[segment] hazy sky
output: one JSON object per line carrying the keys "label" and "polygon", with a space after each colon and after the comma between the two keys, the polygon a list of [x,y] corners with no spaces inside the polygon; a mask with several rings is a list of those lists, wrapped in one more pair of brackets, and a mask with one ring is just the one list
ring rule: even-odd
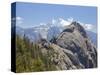
{"label": "hazy sky", "polygon": [[47,4],[31,3],[22,3],[18,2],[16,5],[16,19],[18,19],[19,24],[17,24],[22,26],[20,27],[25,27],[37,25],[41,23],[50,23],[54,18],[55,20],[61,18],[65,20],[66,20],[71,17],[72,18],[77,21],[79,21],[92,27],[94,28],[90,30],[93,30],[93,32],[96,32],[97,24],[97,9],[96,7],[80,6],[64,5],[59,5],[55,4],[57,5],[51,4]]}

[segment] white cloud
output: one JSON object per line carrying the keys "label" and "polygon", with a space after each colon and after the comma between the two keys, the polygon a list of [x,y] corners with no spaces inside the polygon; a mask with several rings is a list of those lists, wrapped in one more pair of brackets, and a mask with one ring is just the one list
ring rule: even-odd
{"label": "white cloud", "polygon": [[23,20],[23,18],[18,16],[17,17],[13,17],[12,20]]}
{"label": "white cloud", "polygon": [[72,22],[74,21],[74,18],[71,17],[67,19],[67,21]]}
{"label": "white cloud", "polygon": [[95,25],[91,24],[86,24],[79,21],[77,22],[81,24],[79,25],[81,25],[85,28],[84,29],[92,32],[96,32],[96,30],[97,30]]}
{"label": "white cloud", "polygon": [[69,24],[72,23],[67,20],[65,20],[61,18],[59,18],[60,22],[61,25],[64,26],[71,25]]}
{"label": "white cloud", "polygon": [[16,20],[23,20],[23,18],[18,16],[17,18],[16,16]]}
{"label": "white cloud", "polygon": [[[52,23],[52,26],[65,26],[70,25],[71,21],[67,20],[65,20],[62,18],[54,19],[53,17],[52,21],[51,25]],[[70,20],[71,20],[71,19],[70,18]]]}
{"label": "white cloud", "polygon": [[95,27],[91,24],[85,24],[84,26],[86,30],[91,30]]}
{"label": "white cloud", "polygon": [[70,25],[74,20],[72,17],[69,17],[69,18],[65,20],[66,19],[59,18],[60,22],[61,25],[64,26]]}
{"label": "white cloud", "polygon": [[58,26],[64,26],[62,27],[69,25],[70,25],[73,20],[73,18],[71,17],[67,19],[66,20],[62,18],[56,19],[52,19],[52,23],[50,24]]}
{"label": "white cloud", "polygon": [[54,19],[52,19],[52,24],[55,24],[56,22],[56,20]]}
{"label": "white cloud", "polygon": [[12,20],[12,24],[15,20],[17,25],[18,25],[22,24],[24,19],[22,17],[18,16],[17,17],[13,17]]}
{"label": "white cloud", "polygon": [[16,16],[16,24],[22,24],[23,22],[23,18],[18,16],[17,18]]}
{"label": "white cloud", "polygon": [[46,23],[41,23],[38,25],[46,25]]}
{"label": "white cloud", "polygon": [[[69,17],[69,18],[65,20],[66,19],[61,18],[57,19],[58,20],[52,19],[52,24],[57,26],[61,26],[64,27],[69,25],[75,20],[71,17]],[[80,23],[80,26],[81,24],[84,28],[84,29],[89,31],[96,32],[97,28],[96,29],[96,25],[89,24],[78,21],[76,22]]]}

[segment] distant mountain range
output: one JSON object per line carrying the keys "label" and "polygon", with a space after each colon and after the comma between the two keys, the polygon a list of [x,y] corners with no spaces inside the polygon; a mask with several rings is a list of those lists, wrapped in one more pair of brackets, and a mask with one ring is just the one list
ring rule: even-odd
{"label": "distant mountain range", "polygon": [[92,44],[93,42],[96,47],[97,45],[97,33],[92,32],[90,31],[86,31],[86,32],[88,36],[91,40]]}
{"label": "distant mountain range", "polygon": [[[25,28],[25,29],[17,26],[16,29],[16,34],[21,35],[19,36],[24,36],[24,35],[28,37],[30,39],[31,39],[32,42],[38,41],[42,38],[48,39],[50,41],[53,37],[57,37],[65,28],[66,27],[62,27],[58,25],[45,25],[47,24],[43,25],[44,24],[37,26],[29,28]],[[86,32],[88,36],[95,45],[97,46],[97,34],[93,32],[89,31],[86,30]],[[70,26],[70,25],[69,24],[69,26]]]}

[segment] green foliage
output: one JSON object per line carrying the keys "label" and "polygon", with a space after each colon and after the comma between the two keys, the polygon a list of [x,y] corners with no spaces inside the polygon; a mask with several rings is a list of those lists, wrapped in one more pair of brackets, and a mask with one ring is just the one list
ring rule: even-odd
{"label": "green foliage", "polygon": [[56,70],[56,68],[52,61],[51,60],[51,54],[52,54],[49,50],[48,53],[47,55],[44,55],[41,51],[41,49],[38,44],[34,44],[29,41],[29,39],[24,36],[23,38],[22,38],[17,35],[16,38],[16,72],[27,72],[42,71],[47,71]]}

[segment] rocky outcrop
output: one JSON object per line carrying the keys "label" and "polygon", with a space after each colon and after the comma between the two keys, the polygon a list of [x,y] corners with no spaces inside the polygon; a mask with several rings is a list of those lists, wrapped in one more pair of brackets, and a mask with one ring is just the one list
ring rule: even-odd
{"label": "rocky outcrop", "polygon": [[90,68],[97,67],[97,53],[96,48],[91,42],[86,33],[84,29],[80,24],[76,22],[72,22],[72,24],[66,27],[66,28],[59,36],[56,41],[57,45],[58,45],[63,48],[66,49],[67,49],[72,52],[72,53],[76,55],[77,60],[79,60],[82,65],[86,68]]}
{"label": "rocky outcrop", "polygon": [[92,44],[90,39],[89,39],[87,34],[84,29],[80,24],[76,22],[72,22],[72,24],[66,27],[63,31],[54,41],[54,44],[53,41],[51,42],[46,41],[48,40],[42,39],[40,45],[42,52],[42,53],[48,55],[48,54],[51,56],[49,56],[54,65],[56,66],[57,70],[62,70],[77,69],[92,68],[96,68],[97,66],[97,52],[96,47]]}
{"label": "rocky outcrop", "polygon": [[41,50],[43,54],[47,55],[51,55],[49,56],[51,60],[56,67],[57,70],[66,70],[75,69],[79,69],[84,68],[84,67],[76,57],[77,56],[70,51],[66,49],[62,48],[59,46],[55,44],[51,44],[47,47],[45,47],[41,46]]}

